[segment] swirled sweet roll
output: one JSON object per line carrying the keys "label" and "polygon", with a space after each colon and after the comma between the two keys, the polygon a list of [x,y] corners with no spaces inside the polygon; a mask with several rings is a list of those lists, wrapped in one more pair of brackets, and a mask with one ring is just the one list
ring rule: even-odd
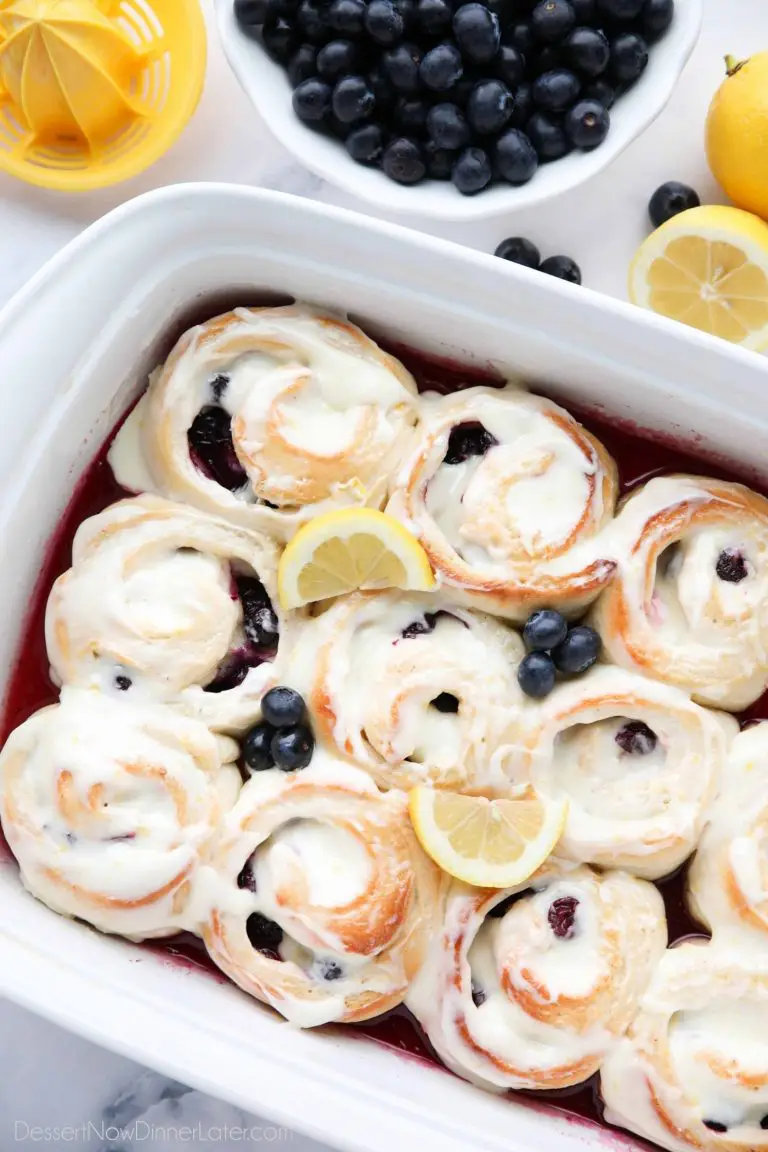
{"label": "swirled sweet roll", "polygon": [[244,729],[259,716],[261,695],[274,683],[276,664],[286,645],[284,634],[289,624],[277,607],[277,548],[267,537],[188,507],[148,494],[118,503],[81,524],[73,543],[73,566],[55,582],[47,605],[46,634],[48,652],[55,678],[62,684],[96,688],[125,698],[154,699],[175,703],[214,728],[234,732]]}
{"label": "swirled sweet roll", "polygon": [[523,654],[523,643],[514,631],[496,619],[458,606],[447,598],[389,593],[370,593],[343,597],[318,617],[301,624],[288,675],[289,682],[301,690],[309,702],[316,734],[334,752],[364,768],[381,786],[406,788],[426,782],[471,792],[507,791],[523,701],[515,673]]}
{"label": "swirled sweet roll", "polygon": [[613,516],[617,490],[616,467],[603,446],[558,405],[509,385],[504,388],[474,387],[441,398],[430,394],[422,399],[422,416],[415,445],[398,473],[388,511],[396,515],[418,536],[445,591],[478,608],[516,620],[524,620],[533,609],[546,605],[573,615],[590,603],[611,577],[615,565],[601,555],[597,535]]}
{"label": "swirled sweet roll", "polygon": [[273,308],[237,309],[192,329],[181,338],[163,367],[151,378],[149,389],[117,438],[109,459],[119,482],[132,491],[149,490],[287,539],[306,518],[339,507],[358,504],[380,507],[387,494],[387,478],[400,459],[416,416],[416,386],[409,372],[352,324],[305,305]]}
{"label": "swirled sweet roll", "polygon": [[457,1074],[485,1088],[554,1089],[581,1083],[595,1072],[611,1046],[629,1025],[666,943],[666,925],[662,898],[653,886],[619,871],[601,874],[587,867],[571,867],[550,860],[522,892],[489,892],[454,882],[448,893],[444,923],[406,1000],[442,1060]]}
{"label": "swirled sweet roll", "polygon": [[595,621],[609,657],[617,663],[684,689],[700,702],[738,712],[760,697],[768,682],[768,500],[742,485],[687,475],[653,479],[626,500],[611,531],[618,573],[595,607]]}
{"label": "swirled sweet roll", "polygon": [[60,703],[37,712],[11,734],[0,756],[0,815],[3,831],[20,867],[22,880],[30,892],[53,910],[88,922],[101,930],[138,939],[171,934],[186,926],[187,907],[201,862],[207,858],[222,814],[235,801],[240,777],[231,761],[238,751],[229,738],[214,737],[204,725],[160,705],[135,705],[117,702],[97,692],[65,688]]}
{"label": "swirled sweet roll", "polygon": [[558,854],[578,861],[625,869],[652,880],[674,870],[693,851],[704,824],[705,814],[725,766],[728,746],[738,727],[729,715],[711,712],[692,702],[682,691],[616,667],[598,666],[584,677],[559,685],[534,713],[526,741],[525,776],[545,795],[568,798],[569,808],[564,832],[558,845]]}
{"label": "swirled sweet roll", "polygon": [[244,990],[274,1008],[292,1022],[305,1027],[331,1022],[363,1021],[399,1004],[420,965],[439,917],[441,882],[437,869],[420,849],[408,817],[406,796],[400,792],[380,793],[367,775],[316,750],[311,767],[292,776],[274,770],[254,776],[243,788],[239,800],[227,818],[214,863],[216,879],[212,909],[202,932],[212,960]]}
{"label": "swirled sweet roll", "polygon": [[607,1120],[636,1133],[673,1152],[690,1152],[690,1148],[714,1152],[747,1152],[768,1147],[768,967],[765,956],[743,956],[737,948],[692,942],[671,948],[660,962],[627,1035],[608,1056],[600,1073]]}
{"label": "swirled sweet roll", "polygon": [[768,947],[768,721],[740,732],[734,740],[719,792],[708,814],[708,821],[688,874],[688,898],[694,915],[716,933],[736,933],[742,939],[742,946],[751,944],[761,949]]}

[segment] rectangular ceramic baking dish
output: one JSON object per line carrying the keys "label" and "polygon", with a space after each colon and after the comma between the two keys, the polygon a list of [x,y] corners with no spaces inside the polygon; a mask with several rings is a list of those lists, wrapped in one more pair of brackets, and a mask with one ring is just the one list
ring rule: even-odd
{"label": "rectangular ceramic baking dish", "polygon": [[[0,570],[3,574],[0,644],[3,691],[42,555],[79,475],[185,321],[270,295],[294,296],[348,312],[369,330],[462,361],[513,373],[559,396],[687,442],[764,476],[768,454],[768,361],[639,310],[461,247],[351,213],[272,193],[220,185],[188,185],[141,197],[97,223],[53,260],[0,314]],[[485,1094],[442,1072],[347,1032],[303,1033],[292,1028],[224,982],[56,916],[22,892],[12,860],[0,862],[0,992],[82,1034],[214,1094],[341,1147],[363,1152],[466,1152],[471,1146],[494,1152],[592,1149],[624,1139],[547,1111]]]}

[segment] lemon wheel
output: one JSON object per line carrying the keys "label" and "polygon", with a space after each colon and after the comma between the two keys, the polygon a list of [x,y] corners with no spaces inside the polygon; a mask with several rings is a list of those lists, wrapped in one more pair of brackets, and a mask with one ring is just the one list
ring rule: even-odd
{"label": "lemon wheel", "polygon": [[409,810],[416,834],[424,849],[442,870],[459,879],[479,887],[506,888],[523,883],[549,856],[561,835],[567,814],[567,800],[547,800],[528,787],[517,798],[492,800],[418,786],[409,794]]}
{"label": "lemon wheel", "polygon": [[632,302],[716,336],[755,350],[768,347],[768,225],[750,214],[734,208],[719,206],[692,208],[671,219],[654,232],[639,249],[630,272],[629,292]]}

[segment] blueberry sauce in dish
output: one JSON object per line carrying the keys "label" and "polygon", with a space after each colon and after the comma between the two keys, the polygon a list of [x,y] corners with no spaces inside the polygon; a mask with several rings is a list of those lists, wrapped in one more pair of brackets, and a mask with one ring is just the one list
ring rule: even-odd
{"label": "blueberry sauce in dish", "polygon": [[[44,639],[45,605],[54,580],[70,565],[72,538],[82,521],[129,494],[116,484],[106,459],[111,437],[81,478],[43,559],[8,686],[2,718],[2,740],[36,710],[57,700],[57,691],[50,679]],[[654,476],[676,472],[702,473],[725,479],[743,479],[754,485],[753,477],[737,477],[719,464],[704,460],[671,441],[660,442],[643,437],[635,430],[565,404],[604,444],[619,466],[623,493]],[[247,642],[242,652],[233,653],[208,690],[223,690],[245,677],[250,659],[265,658],[276,642],[272,610],[257,581],[235,576],[233,592],[243,604]],[[337,1035],[363,1037],[419,1061],[438,1063],[421,1029],[403,1006],[369,1022],[333,1029]],[[502,384],[494,373],[465,367],[384,342],[385,349],[398,356],[414,375],[421,389],[451,392],[461,386]],[[534,1108],[557,1109],[582,1122],[603,1123],[595,1078],[573,1089],[513,1093]],[[202,941],[186,932],[172,938],[124,945],[195,971],[204,971],[220,983],[230,983],[208,958]],[[656,884],[664,899],[671,943],[706,935],[684,905],[685,868]],[[211,450],[208,467],[222,468],[233,484],[238,474],[228,454],[227,433],[221,416],[205,417],[208,422],[196,435],[195,453]],[[617,731],[616,740],[627,759],[645,755],[654,750],[656,735],[641,721],[628,721]],[[278,961],[282,932],[278,925],[257,914],[250,915],[247,928],[253,946]],[[576,907],[565,906],[570,898],[559,898],[547,914],[554,932],[565,941],[578,929]],[[747,560],[735,551],[718,557],[718,575],[731,583],[744,578]],[[404,629],[403,640],[430,633],[437,624],[440,613],[427,613]],[[462,447],[489,449],[488,432],[478,426],[469,437],[461,432]],[[217,406],[228,384],[223,376],[211,380],[211,405],[202,412],[226,412]],[[742,716],[744,722],[768,718],[768,693]],[[245,862],[235,882],[239,888],[254,891],[256,882],[250,861]],[[453,698],[443,693],[432,702],[440,711],[453,712]],[[520,895],[512,895],[498,904],[491,915],[501,916]],[[333,964],[322,974],[325,980],[341,979]],[[118,689],[130,691],[130,677],[120,674]],[[475,1004],[483,1003],[484,990],[474,988]],[[0,852],[11,855],[1,838]],[[218,441],[214,430],[223,431]]]}

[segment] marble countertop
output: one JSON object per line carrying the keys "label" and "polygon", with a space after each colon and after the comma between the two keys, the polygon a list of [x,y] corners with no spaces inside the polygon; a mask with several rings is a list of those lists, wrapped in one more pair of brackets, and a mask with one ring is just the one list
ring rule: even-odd
{"label": "marble countertop", "polygon": [[[265,1143],[290,1145],[292,1152],[309,1152],[322,1146],[192,1091],[71,1035],[9,1003],[0,1002],[0,1149],[39,1146],[89,1148],[96,1152],[180,1152],[185,1147],[227,1149]],[[763,0],[705,0],[705,25],[701,41],[668,108],[652,128],[605,172],[588,185],[541,207],[489,222],[461,226],[398,218],[403,222],[489,252],[506,235],[525,235],[537,242],[546,254],[566,253],[578,260],[587,286],[623,298],[628,261],[647,230],[646,203],[653,189],[668,179],[683,179],[696,187],[704,200],[719,199],[705,164],[702,142],[703,123],[709,100],[723,73],[724,52],[745,55],[768,42],[768,15]],[[146,174],[113,190],[75,196],[53,195],[0,176],[0,305],[4,303],[48,258],[87,225],[123,201],[149,189],[177,182],[216,180],[264,186],[368,211],[299,166],[266,131],[232,77],[220,50],[211,19],[210,60],[205,93],[193,121],[170,153]]]}

